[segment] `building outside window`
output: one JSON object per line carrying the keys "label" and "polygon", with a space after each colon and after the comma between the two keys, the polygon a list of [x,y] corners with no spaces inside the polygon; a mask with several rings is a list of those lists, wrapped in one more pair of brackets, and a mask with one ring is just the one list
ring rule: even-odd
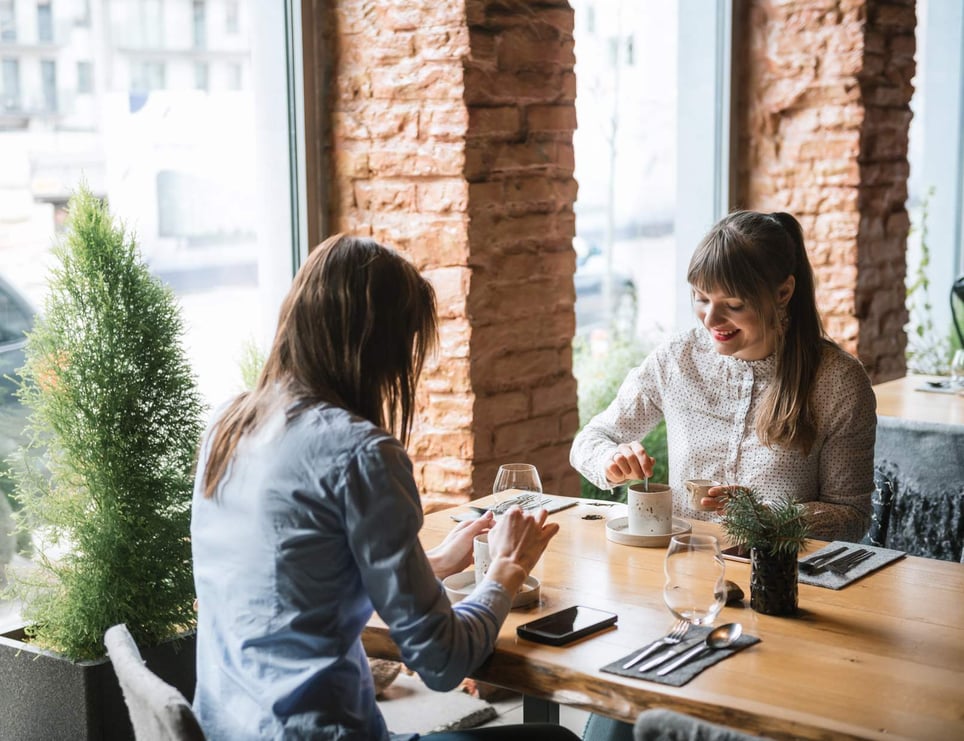
{"label": "building outside window", "polygon": [[13,42],[17,40],[16,18],[15,11],[15,0],[0,0],[0,41],[4,41]]}
{"label": "building outside window", "polygon": [[54,38],[53,25],[53,18],[51,2],[47,1],[42,1],[37,3],[37,37],[40,42],[53,42]]}
{"label": "building outside window", "polygon": [[20,84],[20,73],[18,60],[6,58],[2,60],[2,106],[4,112],[19,112],[22,108]]}
{"label": "building outside window", "polygon": [[93,92],[93,78],[92,63],[88,61],[79,61],[77,64],[77,93],[88,94]]}
{"label": "building outside window", "polygon": [[227,0],[225,4],[225,32],[234,36],[240,32],[240,9],[238,0]]}
{"label": "building outside window", "polygon": [[57,83],[56,62],[52,60],[41,60],[41,78],[43,109],[48,113],[54,113],[58,111],[58,96]]}
{"label": "building outside window", "polygon": [[[0,278],[37,311],[43,308],[52,247],[64,216],[64,205],[83,177],[94,194],[108,199],[112,211],[136,237],[139,251],[154,275],[171,287],[179,301],[185,325],[184,346],[209,411],[242,389],[242,361],[253,347],[262,353],[274,331],[278,308],[302,253],[302,229],[294,217],[297,200],[296,132],[287,86],[275,84],[293,74],[293,63],[286,39],[300,37],[298,2],[246,2],[238,8],[243,31],[224,46],[209,36],[205,59],[185,44],[183,22],[196,8],[192,0],[90,0],[90,27],[73,24],[79,3],[51,2],[53,28],[64,30],[55,57],[40,61],[35,49],[24,44],[2,50],[2,111],[18,110],[19,116],[0,116],[0,153],[5,186],[0,191]],[[17,402],[14,396],[0,399],[0,462],[16,449],[24,413],[8,413]],[[90,87],[75,115],[41,116],[39,109],[57,110],[58,96],[71,101]],[[0,0],[5,33],[13,33],[13,2]],[[201,94],[193,84],[207,75],[220,88]],[[13,608],[0,602],[0,629]],[[0,498],[10,494],[0,470]]]}
{"label": "building outside window", "polygon": [[206,3],[202,0],[193,0],[192,6],[193,34],[193,44],[195,49],[202,49],[206,48]]}
{"label": "building outside window", "polygon": [[209,65],[204,62],[196,62],[194,65],[194,85],[197,90],[207,91],[209,88]]}

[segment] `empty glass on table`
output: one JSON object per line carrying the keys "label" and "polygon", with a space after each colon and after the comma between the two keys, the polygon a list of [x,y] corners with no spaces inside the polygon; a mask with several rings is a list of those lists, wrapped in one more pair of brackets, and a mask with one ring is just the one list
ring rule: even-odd
{"label": "empty glass on table", "polygon": [[676,617],[697,625],[711,624],[725,603],[725,563],[722,557],[718,540],[715,536],[687,533],[672,537],[665,557],[664,568],[666,578],[663,594],[665,604]]}
{"label": "empty glass on table", "polygon": [[501,505],[509,501],[520,501],[520,497],[524,497],[527,493],[531,493],[538,497],[543,491],[540,477],[535,466],[531,464],[521,463],[510,463],[501,465],[496,476],[492,489],[497,505]]}

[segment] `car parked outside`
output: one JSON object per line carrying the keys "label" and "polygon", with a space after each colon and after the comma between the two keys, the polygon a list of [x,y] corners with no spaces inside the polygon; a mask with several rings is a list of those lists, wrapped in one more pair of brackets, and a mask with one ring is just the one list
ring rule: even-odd
{"label": "car parked outside", "polygon": [[577,334],[585,334],[597,329],[611,330],[623,337],[634,337],[636,330],[637,304],[637,292],[632,276],[615,266],[608,272],[610,303],[606,305],[605,287],[607,280],[607,270],[605,256],[599,246],[584,237],[576,236],[573,240],[577,261],[574,279],[576,298],[575,306]]}

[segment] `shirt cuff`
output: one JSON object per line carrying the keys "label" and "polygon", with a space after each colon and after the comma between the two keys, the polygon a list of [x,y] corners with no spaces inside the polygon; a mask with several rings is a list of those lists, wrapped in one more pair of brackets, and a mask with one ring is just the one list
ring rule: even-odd
{"label": "shirt cuff", "polygon": [[500,625],[508,615],[511,608],[512,598],[504,587],[499,583],[491,579],[484,579],[464,601],[478,604],[489,610],[493,614]]}

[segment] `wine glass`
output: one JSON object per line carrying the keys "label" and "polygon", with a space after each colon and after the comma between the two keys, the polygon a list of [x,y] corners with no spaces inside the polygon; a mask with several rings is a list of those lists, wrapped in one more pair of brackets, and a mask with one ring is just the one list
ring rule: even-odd
{"label": "wine glass", "polygon": [[725,565],[717,538],[711,535],[693,534],[680,534],[672,537],[664,562],[666,579],[663,592],[664,601],[669,609],[677,618],[686,620],[695,625],[711,624],[725,603]]}
{"label": "wine glass", "polygon": [[535,465],[523,463],[511,463],[501,465],[496,476],[492,489],[497,506],[526,492],[542,493],[542,483]]}
{"label": "wine glass", "polygon": [[950,368],[950,388],[964,389],[964,349],[959,349],[954,352]]}

